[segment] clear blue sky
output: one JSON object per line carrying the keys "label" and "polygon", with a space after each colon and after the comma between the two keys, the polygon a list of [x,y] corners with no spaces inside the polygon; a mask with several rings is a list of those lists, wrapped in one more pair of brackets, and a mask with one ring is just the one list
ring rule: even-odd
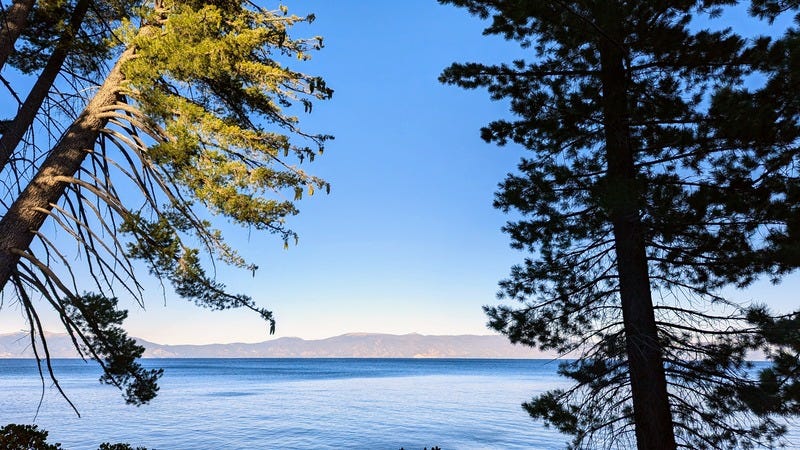
{"label": "clear blue sky", "polygon": [[[508,114],[506,104],[490,101],[485,91],[468,91],[438,84],[437,77],[443,68],[455,61],[502,62],[524,54],[514,43],[482,36],[482,23],[460,9],[427,0],[385,1],[349,0],[286,1],[293,14],[316,13],[317,21],[296,28],[295,37],[323,35],[326,47],[295,69],[323,76],[335,91],[333,100],[316,104],[312,115],[300,117],[305,130],[335,134],[324,155],[304,168],[327,179],[332,185],[331,195],[317,194],[300,202],[301,214],[290,220],[301,239],[287,250],[272,236],[230,229],[231,242],[260,267],[254,278],[249,272],[220,271],[220,279],[235,291],[250,294],[262,305],[273,310],[277,318],[277,336],[321,338],[349,332],[448,334],[488,334],[481,305],[495,303],[496,284],[523,255],[510,249],[500,229],[506,218],[491,206],[495,186],[515,165],[522,152],[514,147],[498,148],[479,140],[479,128],[491,120]],[[253,313],[242,311],[209,312],[167,293],[166,302],[157,283],[148,282],[146,312],[131,302],[124,305],[132,311],[126,327],[132,335],[162,343],[198,343],[266,340],[266,327]],[[798,276],[776,288],[764,283],[734,295],[743,300],[764,299],[784,310],[792,306],[800,281]],[[0,313],[0,333],[22,329],[16,315]]]}
{"label": "clear blue sky", "polygon": [[[454,60],[505,60],[518,50],[502,40],[481,37],[481,23],[460,10],[428,0],[396,2],[372,1],[287,1],[291,13],[315,13],[317,19],[312,25],[296,27],[295,36],[323,35],[326,47],[308,64],[297,64],[294,68],[323,76],[336,93],[331,101],[316,104],[312,114],[300,117],[304,128],[336,135],[324,154],[305,168],[327,179],[333,187],[329,195],[317,194],[300,202],[301,213],[290,221],[300,236],[299,245],[283,250],[281,243],[270,236],[245,236],[237,242],[260,267],[254,279],[249,273],[226,274],[227,284],[241,288],[277,314],[277,336],[326,337],[348,332],[373,332],[442,334],[465,333],[486,334],[481,306],[493,301],[497,282],[517,259],[500,230],[505,218],[490,206],[496,185],[519,158],[519,150],[500,150],[479,140],[479,127],[506,112],[506,105],[491,103],[484,92],[467,92],[437,83],[438,74]],[[136,315],[130,323],[131,333],[163,341],[195,341],[194,321],[205,324],[204,340],[263,340],[265,327],[250,313],[203,313],[192,307],[176,307],[180,300],[169,300],[166,309],[158,305],[149,306],[147,317]],[[138,319],[154,328],[137,331]],[[178,308],[185,321],[179,325],[173,314]]]}

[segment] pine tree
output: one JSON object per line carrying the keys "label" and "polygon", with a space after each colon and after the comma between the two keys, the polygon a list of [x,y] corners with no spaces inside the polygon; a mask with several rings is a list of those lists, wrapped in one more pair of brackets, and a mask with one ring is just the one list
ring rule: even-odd
{"label": "pine tree", "polygon": [[[22,171],[17,164],[5,164],[8,205],[0,221],[0,286],[16,296],[30,324],[32,345],[53,375],[35,293],[55,310],[81,353],[100,362],[105,372],[101,381],[124,388],[127,401],[138,405],[155,397],[160,371],[145,370],[135,362],[143,350],[119,327],[126,314],[117,307],[115,287],[143,303],[142,292],[132,260],[143,259],[152,274],[170,282],[179,295],[211,309],[248,308],[263,317],[274,331],[272,312],[257,305],[249,296],[233,294],[206,272],[202,263],[206,257],[255,272],[256,267],[241,258],[206,217],[220,216],[241,225],[277,234],[286,244],[297,237],[286,225],[286,218],[298,213],[293,200],[319,189],[328,189],[328,183],[303,171],[297,164],[322,152],[327,135],[303,133],[292,113],[299,106],[310,112],[313,100],[328,99],[332,93],[321,78],[290,70],[291,60],[306,61],[309,51],[322,47],[321,37],[302,41],[288,36],[290,26],[314,18],[289,15],[284,7],[272,12],[245,2],[162,1],[143,5],[79,0],[46,17],[64,25],[49,39],[35,40],[29,24],[27,43],[12,51],[8,61],[39,77],[28,97],[31,107],[22,107],[3,136],[8,161],[25,161]],[[61,133],[51,147],[34,149],[37,157],[31,157],[33,143],[20,138],[25,133],[35,133],[33,117],[48,124],[49,132]],[[89,281],[76,278],[67,250],[77,242],[90,274]],[[47,99],[55,74],[70,75],[70,99]],[[42,227],[49,220],[63,236],[54,240]],[[36,45],[52,49],[48,60],[36,60]],[[89,77],[105,71],[103,82],[94,88]],[[57,116],[45,102],[56,103],[62,110]],[[71,124],[61,121],[75,110]]]}
{"label": "pine tree", "polygon": [[[734,140],[720,130],[726,110],[725,95],[740,86],[744,76],[758,70],[771,46],[767,38],[746,42],[730,31],[690,30],[693,14],[714,15],[733,1],[607,1],[441,0],[492,21],[483,33],[500,35],[531,49],[531,59],[496,65],[452,64],[440,78],[443,82],[469,88],[486,87],[494,100],[509,99],[516,120],[497,120],[482,130],[483,139],[503,145],[513,142],[531,151],[501,185],[494,205],[506,212],[516,210],[522,217],[506,226],[514,247],[531,253],[501,284],[501,295],[523,305],[487,307],[491,327],[507,335],[511,341],[553,350],[576,360],[562,363],[559,372],[575,382],[570,389],[550,391],[523,405],[530,414],[573,436],[572,448],[745,448],[773,443],[785,430],[781,415],[792,414],[776,387],[798,377],[787,370],[771,380],[755,378],[747,356],[752,349],[766,346],[787,357],[785,368],[797,366],[796,341],[775,339],[775,331],[793,324],[791,316],[775,321],[764,308],[745,308],[722,299],[718,289],[729,284],[745,286],[762,274],[778,277],[797,267],[797,262],[775,257],[788,245],[775,245],[797,222],[797,203],[786,205],[798,193],[797,159],[771,161],[749,143]],[[778,142],[765,135],[758,138],[760,148],[773,148]],[[764,176],[779,162],[784,177]],[[768,407],[757,399],[767,398],[771,388],[774,405]],[[780,181],[787,196],[772,194]],[[762,239],[768,228],[776,238]]]}
{"label": "pine tree", "polygon": [[35,0],[20,0],[14,2],[7,8],[3,7],[1,17],[3,26],[0,29],[0,69],[2,69],[8,58],[12,53],[17,40],[27,26],[30,13],[35,3]]}
{"label": "pine tree", "polygon": [[[8,163],[23,160],[16,151],[25,135],[30,129],[48,98],[58,76],[81,79],[92,79],[100,75],[102,63],[108,58],[111,47],[101,36],[109,37],[109,28],[118,26],[120,20],[131,15],[135,5],[125,0],[93,3],[88,0],[77,0],[74,4],[56,0],[48,0],[37,4],[31,12],[30,25],[18,33],[15,51],[10,53],[10,66],[26,74],[36,74],[35,83],[24,100],[19,100],[19,107],[14,117],[5,122],[0,144],[0,171]],[[15,45],[11,43],[4,51],[13,50]]]}

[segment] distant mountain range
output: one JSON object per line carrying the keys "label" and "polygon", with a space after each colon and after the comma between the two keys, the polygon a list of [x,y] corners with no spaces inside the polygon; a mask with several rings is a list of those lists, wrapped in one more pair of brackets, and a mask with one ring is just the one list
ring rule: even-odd
{"label": "distant mountain range", "polygon": [[[146,349],[143,357],[150,358],[329,358],[333,357],[348,358],[549,358],[553,356],[523,346],[510,344],[505,337],[497,335],[470,335],[444,336],[413,334],[398,335],[362,333],[352,333],[325,339],[315,340],[287,337],[256,343],[243,343],[196,345],[164,345],[137,339]],[[29,336],[24,333],[0,334],[0,358],[33,358]],[[47,343],[52,358],[71,358],[77,355],[67,334],[47,334]]]}

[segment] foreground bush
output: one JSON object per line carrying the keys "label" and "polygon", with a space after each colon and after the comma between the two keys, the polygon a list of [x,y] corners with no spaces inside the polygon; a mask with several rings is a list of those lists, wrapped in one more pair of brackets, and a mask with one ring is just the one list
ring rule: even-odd
{"label": "foreground bush", "polygon": [[[50,444],[46,442],[48,435],[47,431],[39,429],[37,425],[29,425],[9,424],[0,428],[0,450],[64,450],[60,443]],[[128,444],[118,443],[114,444],[106,443],[102,443],[97,450],[148,450],[144,447],[132,447]]]}

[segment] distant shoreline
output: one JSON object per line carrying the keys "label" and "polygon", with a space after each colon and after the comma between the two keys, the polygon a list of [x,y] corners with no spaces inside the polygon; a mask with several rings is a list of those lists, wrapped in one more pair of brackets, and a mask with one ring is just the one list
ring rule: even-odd
{"label": "distant shoreline", "polygon": [[[351,333],[324,339],[312,340],[285,337],[256,343],[244,343],[189,345],[171,345],[159,344],[136,338],[138,343],[146,348],[143,357],[149,359],[173,358],[178,359],[210,358],[251,359],[464,359],[542,359],[551,360],[557,357],[555,353],[538,351],[529,347],[511,344],[506,337],[498,335],[431,335],[409,334],[400,335],[360,333]],[[0,334],[0,358],[33,359],[29,338],[25,333]],[[80,358],[67,334],[51,334],[46,336],[51,358]]]}
{"label": "distant shoreline", "polygon": [[[173,360],[288,360],[360,360],[365,361],[372,360],[425,361],[536,361],[572,361],[575,359],[569,358],[545,358],[547,357],[531,358],[469,357],[429,357],[419,358],[397,357],[143,357],[139,360],[146,361]],[[36,357],[16,357],[0,356],[0,361],[35,361]],[[82,361],[80,357],[75,356],[73,357],[52,357],[50,361]],[[84,360],[89,363],[93,360],[87,359]],[[41,358],[42,362],[46,359]]]}

